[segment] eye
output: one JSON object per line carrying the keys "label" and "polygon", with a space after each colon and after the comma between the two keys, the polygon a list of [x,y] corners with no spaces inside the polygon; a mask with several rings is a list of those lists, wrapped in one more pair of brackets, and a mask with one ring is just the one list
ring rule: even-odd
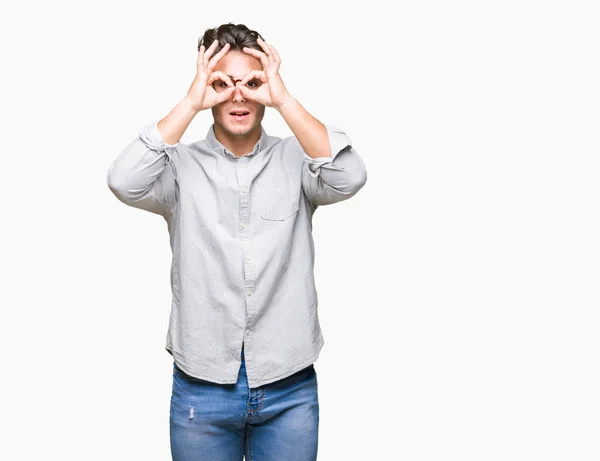
{"label": "eye", "polygon": [[258,82],[256,80],[252,80],[248,82],[247,85],[248,85],[252,84],[253,86],[251,87],[255,87],[258,86]]}

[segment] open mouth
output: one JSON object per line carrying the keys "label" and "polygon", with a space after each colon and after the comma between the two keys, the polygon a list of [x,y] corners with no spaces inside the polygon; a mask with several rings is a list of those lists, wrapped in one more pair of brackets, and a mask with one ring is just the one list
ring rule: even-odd
{"label": "open mouth", "polygon": [[230,113],[234,119],[239,120],[243,120],[247,118],[249,114],[249,112],[247,111],[237,111]]}

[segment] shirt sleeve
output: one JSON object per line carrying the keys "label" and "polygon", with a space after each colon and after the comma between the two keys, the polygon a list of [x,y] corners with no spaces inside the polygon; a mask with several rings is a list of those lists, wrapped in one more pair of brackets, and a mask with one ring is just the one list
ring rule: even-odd
{"label": "shirt sleeve", "polygon": [[340,128],[330,125],[326,125],[331,152],[331,157],[312,158],[305,153],[296,138],[294,145],[302,151],[304,159],[304,163],[302,175],[302,188],[309,201],[315,208],[320,205],[331,204],[345,200],[356,194],[364,185],[367,179],[367,171],[363,160],[352,146],[349,136]]}
{"label": "shirt sleeve", "polygon": [[123,149],[107,170],[107,182],[110,189],[117,198],[125,204],[164,216],[173,211],[177,198],[176,167],[177,149],[180,143],[172,144],[166,144],[157,128],[158,120],[141,129],[135,139]]}
{"label": "shirt sleeve", "polygon": [[151,149],[160,152],[164,151],[169,159],[170,160],[180,143],[178,142],[174,144],[167,144],[163,139],[158,129],[158,119],[152,123],[143,127],[139,132],[138,135],[143,142]]}

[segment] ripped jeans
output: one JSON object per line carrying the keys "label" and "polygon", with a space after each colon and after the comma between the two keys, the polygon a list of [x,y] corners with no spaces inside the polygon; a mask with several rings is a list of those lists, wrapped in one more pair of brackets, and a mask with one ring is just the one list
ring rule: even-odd
{"label": "ripped jeans", "polygon": [[319,412],[317,375],[313,364],[281,380],[251,390],[248,386],[244,356],[242,347],[242,361],[237,384],[219,384],[191,377],[173,364],[173,382],[170,412],[170,435],[172,461],[287,461],[313,461],[317,460]]}

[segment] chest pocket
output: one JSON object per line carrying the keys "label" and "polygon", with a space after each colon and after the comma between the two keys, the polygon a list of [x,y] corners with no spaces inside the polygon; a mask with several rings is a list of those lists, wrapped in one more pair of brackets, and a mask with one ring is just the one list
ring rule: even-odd
{"label": "chest pocket", "polygon": [[301,185],[290,176],[283,173],[274,173],[257,183],[258,193],[258,210],[262,219],[272,221],[283,221],[288,219],[297,213],[299,209],[300,189]]}

